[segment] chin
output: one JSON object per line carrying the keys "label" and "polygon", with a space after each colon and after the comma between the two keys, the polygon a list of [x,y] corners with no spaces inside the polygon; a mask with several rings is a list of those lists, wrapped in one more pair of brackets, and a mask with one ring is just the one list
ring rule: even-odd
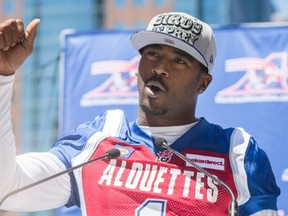
{"label": "chin", "polygon": [[156,116],[159,115],[163,115],[167,114],[168,110],[168,109],[162,106],[156,105],[147,104],[143,103],[140,103],[140,107],[143,112],[148,115],[152,115]]}

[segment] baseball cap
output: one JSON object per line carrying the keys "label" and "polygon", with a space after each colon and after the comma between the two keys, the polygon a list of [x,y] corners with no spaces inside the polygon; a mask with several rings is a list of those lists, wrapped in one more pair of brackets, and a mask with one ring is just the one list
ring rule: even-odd
{"label": "baseball cap", "polygon": [[152,18],[146,30],[134,33],[131,37],[131,43],[133,47],[139,51],[142,48],[148,45],[155,44],[159,44],[168,45],[179,49],[187,53],[192,56],[205,66],[208,68],[210,74],[212,70],[214,65],[214,60],[216,55],[216,51],[215,40],[213,32],[209,25],[190,15],[185,13],[179,12],[170,12],[168,13],[159,14]]}

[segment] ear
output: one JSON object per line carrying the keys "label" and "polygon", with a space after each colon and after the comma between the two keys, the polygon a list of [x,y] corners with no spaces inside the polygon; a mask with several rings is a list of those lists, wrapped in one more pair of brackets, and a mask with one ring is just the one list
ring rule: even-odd
{"label": "ear", "polygon": [[206,72],[202,72],[201,75],[201,84],[199,85],[198,92],[200,94],[204,92],[209,85],[213,78],[212,75]]}

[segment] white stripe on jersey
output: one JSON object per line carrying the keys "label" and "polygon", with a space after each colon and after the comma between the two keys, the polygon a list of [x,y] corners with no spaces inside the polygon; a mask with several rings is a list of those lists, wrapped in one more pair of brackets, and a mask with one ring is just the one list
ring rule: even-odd
{"label": "white stripe on jersey", "polygon": [[247,177],[244,166],[244,159],[246,150],[249,142],[250,136],[249,134],[245,132],[242,128],[235,128],[231,136],[230,151],[230,161],[236,188],[237,190],[238,196],[237,200],[239,205],[240,205],[248,201],[250,197],[250,194],[248,186]]}
{"label": "white stripe on jersey", "polygon": [[107,113],[105,123],[102,132],[107,134],[109,136],[116,137],[118,136],[123,122],[124,117],[124,112],[121,110],[108,110]]}
{"label": "white stripe on jersey", "polygon": [[[88,140],[84,150],[78,155],[71,160],[72,166],[75,166],[86,161],[88,161],[91,156],[94,152],[100,142],[107,137],[107,135],[100,132],[96,132]],[[82,168],[81,168],[73,171],[79,190],[78,189],[79,193],[81,206],[82,215],[84,216],[87,215],[86,210],[85,203],[83,198],[84,196],[83,192],[82,173]]]}

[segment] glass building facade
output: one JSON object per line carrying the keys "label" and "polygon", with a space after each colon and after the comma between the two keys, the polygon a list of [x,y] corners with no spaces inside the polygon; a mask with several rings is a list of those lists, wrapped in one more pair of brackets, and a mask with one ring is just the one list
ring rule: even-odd
{"label": "glass building facade", "polygon": [[[59,69],[60,47],[60,36],[63,30],[74,29],[80,31],[88,31],[97,28],[102,28],[102,1],[88,0],[25,0],[24,3],[23,19],[26,25],[35,18],[40,18],[41,22],[38,29],[33,52],[26,61],[21,70],[21,75],[19,79],[21,83],[20,98],[21,102],[19,107],[20,119],[19,135],[20,147],[19,152],[40,151],[44,151],[48,150],[58,137],[58,113],[60,101],[59,100]],[[21,213],[20,216],[50,216],[55,215],[55,210],[28,213]]]}
{"label": "glass building facade", "polygon": [[102,20],[97,9],[102,8],[102,1],[84,0],[26,0],[24,4],[24,10],[23,19],[27,25],[33,18],[40,18],[41,22],[38,28],[34,49],[32,54],[25,63],[22,70],[21,111],[21,140],[22,152],[31,151],[40,151],[47,150],[55,140],[57,136],[58,124],[58,114],[59,70],[60,38],[61,32],[65,29],[75,29],[81,31],[90,30],[101,27]]}

